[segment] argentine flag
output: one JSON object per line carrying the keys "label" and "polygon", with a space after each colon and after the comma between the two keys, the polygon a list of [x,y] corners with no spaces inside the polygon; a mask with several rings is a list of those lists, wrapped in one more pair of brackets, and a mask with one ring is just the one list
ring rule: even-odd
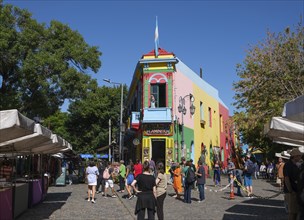
{"label": "argentine flag", "polygon": [[158,21],[156,16],[156,21],[155,36],[155,54],[156,58],[158,55],[159,41],[158,26]]}

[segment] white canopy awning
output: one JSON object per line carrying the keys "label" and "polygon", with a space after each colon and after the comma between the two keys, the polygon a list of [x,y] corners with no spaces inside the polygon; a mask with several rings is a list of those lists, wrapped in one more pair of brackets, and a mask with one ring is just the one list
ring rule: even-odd
{"label": "white canopy awning", "polygon": [[292,121],[288,119],[280,117],[273,117],[269,125],[265,126],[265,134],[275,142],[285,144],[292,146],[304,146],[304,123],[296,121]]}
{"label": "white canopy awning", "polygon": [[24,116],[15,109],[11,110],[0,111],[0,143],[6,141],[14,139],[28,135],[34,133],[35,121],[32,120]]}
{"label": "white canopy awning", "polygon": [[16,110],[8,110],[4,111],[0,111],[0,153],[36,154],[52,154],[66,151],[67,150],[72,150],[72,146],[68,142],[45,127],[35,123],[34,121],[26,117],[21,114]]}

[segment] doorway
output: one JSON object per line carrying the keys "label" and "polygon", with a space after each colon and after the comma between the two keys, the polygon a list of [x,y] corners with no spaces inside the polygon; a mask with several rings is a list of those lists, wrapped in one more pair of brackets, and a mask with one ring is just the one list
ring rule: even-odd
{"label": "doorway", "polygon": [[166,162],[165,154],[166,144],[165,139],[152,139],[152,157],[156,164],[159,162],[162,162],[166,167],[165,160]]}

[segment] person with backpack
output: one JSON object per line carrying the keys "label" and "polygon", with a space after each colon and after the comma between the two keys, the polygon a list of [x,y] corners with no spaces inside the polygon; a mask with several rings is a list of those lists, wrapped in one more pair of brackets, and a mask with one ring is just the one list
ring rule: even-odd
{"label": "person with backpack", "polygon": [[114,169],[111,165],[111,163],[109,163],[107,167],[105,169],[103,173],[103,177],[105,180],[105,192],[104,197],[107,198],[107,190],[110,186],[112,192],[112,196],[110,197],[114,198],[118,197],[115,194],[113,179]]}
{"label": "person with backpack", "polygon": [[185,178],[184,185],[185,183],[184,190],[184,202],[187,203],[191,203],[191,189],[192,189],[194,184],[196,180],[196,176],[194,171],[192,167],[191,166],[191,162],[189,161],[187,161],[184,168],[185,172]]}
{"label": "person with backpack", "polygon": [[246,155],[244,165],[244,184],[246,188],[247,192],[247,196],[250,198],[252,198],[253,187],[252,186],[252,176],[255,171],[254,163],[250,160],[250,155]]}

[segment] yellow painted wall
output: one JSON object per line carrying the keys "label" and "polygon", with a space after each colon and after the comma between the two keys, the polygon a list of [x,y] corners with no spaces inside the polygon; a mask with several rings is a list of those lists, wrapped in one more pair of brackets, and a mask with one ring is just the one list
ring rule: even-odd
{"label": "yellow painted wall", "polygon": [[[206,147],[208,153],[206,155],[206,162],[209,167],[211,166],[210,155],[210,143],[212,143],[212,146],[219,146],[220,142],[219,123],[220,118],[219,117],[219,106],[218,101],[209,95],[194,84],[193,87],[193,91],[195,99],[194,104],[196,108],[194,116],[194,141],[195,145],[194,154],[194,161],[197,162],[201,154],[201,143],[203,142]],[[202,127],[200,121],[200,102],[203,102],[204,119],[207,123]],[[209,114],[208,109],[210,106],[212,113],[212,127],[209,127]]]}

